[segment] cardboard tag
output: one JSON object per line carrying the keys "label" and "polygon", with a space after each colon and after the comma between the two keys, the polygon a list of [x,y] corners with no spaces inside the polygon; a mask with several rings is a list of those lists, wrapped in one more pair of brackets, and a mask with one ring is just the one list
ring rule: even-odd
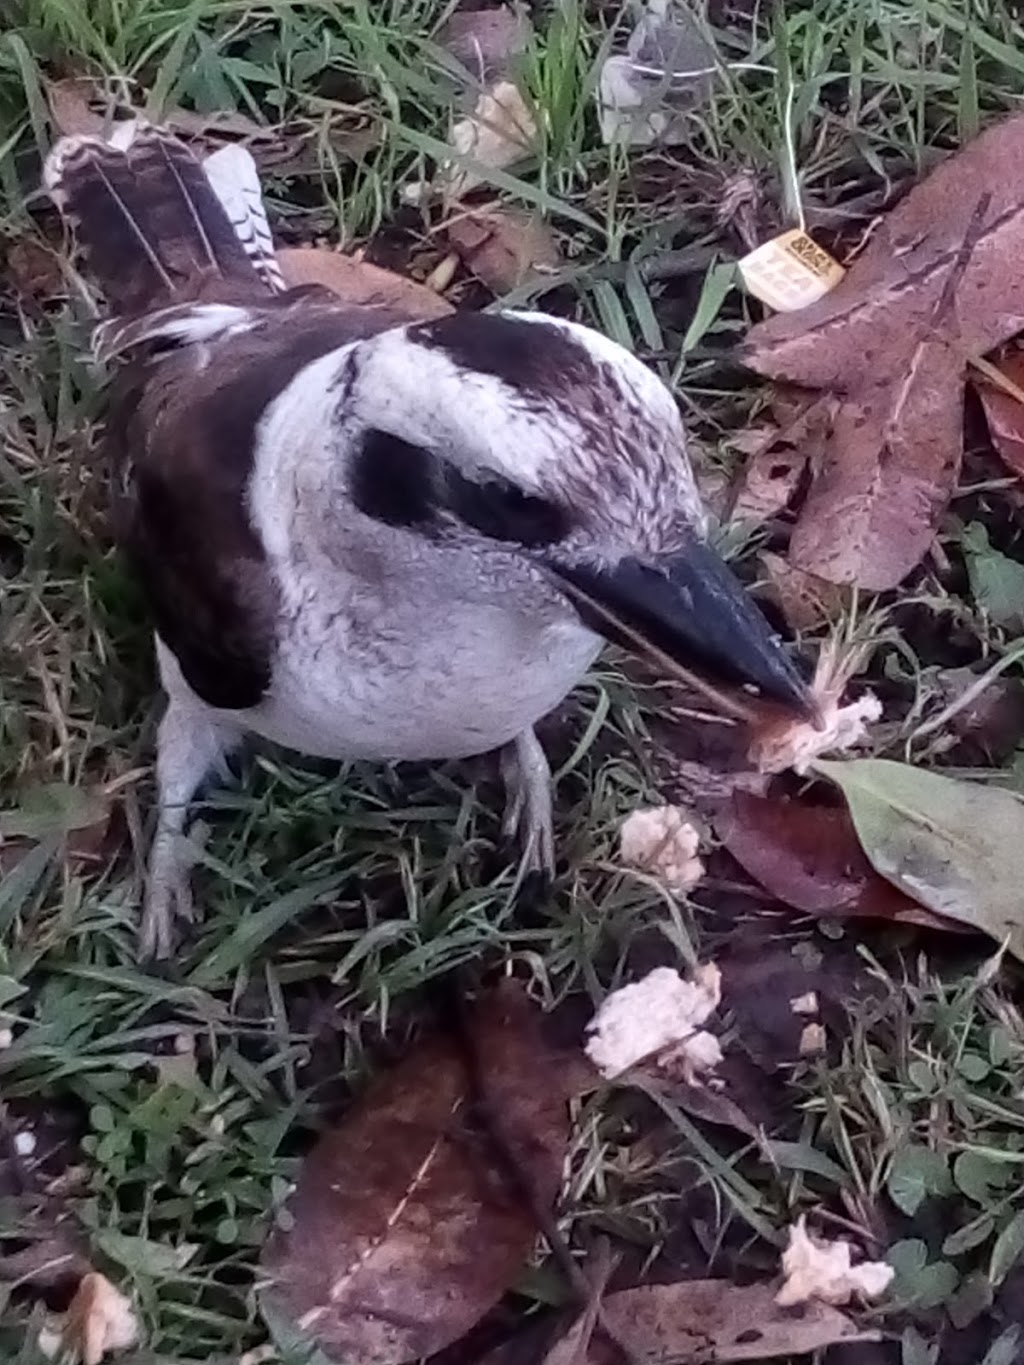
{"label": "cardboard tag", "polygon": [[797,311],[820,299],[838,284],[845,274],[843,267],[813,241],[805,231],[798,227],[762,244],[739,261],[739,269],[747,290],[762,302],[779,312]]}

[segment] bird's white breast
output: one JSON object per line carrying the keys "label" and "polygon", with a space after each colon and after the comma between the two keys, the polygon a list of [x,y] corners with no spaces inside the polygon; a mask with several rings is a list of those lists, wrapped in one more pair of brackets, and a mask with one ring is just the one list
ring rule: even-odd
{"label": "bird's white breast", "polygon": [[465,757],[502,746],[554,708],[582,678],[601,646],[596,637],[573,623],[528,623],[522,612],[452,602],[446,612],[436,603],[411,604],[408,611],[381,604],[372,623],[333,611],[325,600],[322,609],[306,608],[281,638],[270,692],[259,707],[238,717],[249,728],[278,743],[324,757],[408,760]]}

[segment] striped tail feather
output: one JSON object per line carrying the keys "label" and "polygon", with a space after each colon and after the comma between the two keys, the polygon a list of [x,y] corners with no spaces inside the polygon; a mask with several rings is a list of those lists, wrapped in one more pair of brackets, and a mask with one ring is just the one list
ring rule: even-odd
{"label": "striped tail feather", "polygon": [[200,162],[186,146],[165,131],[139,120],[117,126],[111,139],[87,136],[71,136],[58,141],[44,166],[44,184],[65,220],[71,225],[90,274],[114,315],[130,316],[199,299],[239,302],[266,294],[269,284],[233,225],[231,207],[223,205]]}
{"label": "striped tail feather", "polygon": [[248,150],[235,144],[228,144],[203,160],[202,168],[227,214],[234,230],[250,260],[268,288],[280,293],[286,286],[275,254],[273,239],[266,213],[256,163]]}

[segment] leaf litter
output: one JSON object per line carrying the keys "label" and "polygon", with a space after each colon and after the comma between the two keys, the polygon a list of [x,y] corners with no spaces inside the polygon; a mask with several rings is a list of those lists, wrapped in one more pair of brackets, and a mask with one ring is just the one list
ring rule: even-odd
{"label": "leaf litter", "polygon": [[[723,1279],[698,1279],[674,1283],[645,1285],[608,1294],[602,1301],[603,1313],[633,1361],[685,1362],[689,1365],[724,1365],[728,1362],[755,1362],[782,1357],[801,1357],[838,1343],[873,1342],[881,1339],[879,1332],[860,1328],[853,1319],[829,1304],[811,1301],[796,1309],[779,1306],[773,1288],[768,1284],[739,1285]],[[544,1358],[542,1365],[606,1365],[611,1358],[601,1350],[602,1342],[586,1343],[581,1324],[577,1324]]]}
{"label": "leaf litter", "polygon": [[623,54],[607,55],[601,66],[596,89],[602,138],[606,144],[616,143],[634,147],[669,146],[687,139],[691,125],[688,115],[708,98],[718,78],[719,57],[714,45],[702,28],[688,4],[677,0],[644,0]]}
{"label": "leaf litter", "polygon": [[[267,1248],[268,1296],[326,1343],[369,1361],[410,1359],[462,1335],[518,1277],[539,1231],[534,1209],[510,1211],[507,1172],[465,1114],[474,1107],[463,1056],[448,1038],[425,1040],[314,1152]],[[850,389],[809,381],[804,359],[779,361],[784,382],[826,391],[798,411],[788,430],[767,432],[734,498],[735,515],[762,524],[786,511],[811,465],[811,493],[800,514],[789,560],[770,565],[779,599],[789,586],[787,618],[801,630],[819,624],[822,611],[842,611],[850,599],[829,589],[895,582],[896,560],[917,562],[926,550],[958,471],[965,361],[960,345],[942,334],[954,312],[956,324],[986,236],[944,261],[945,281],[929,314],[928,252],[912,232],[900,255],[913,265],[906,287],[885,286],[921,327],[913,350],[878,355],[878,374],[847,370]],[[876,712],[861,700],[840,708],[841,688],[828,698],[833,712],[846,711],[854,728],[788,734],[781,750],[771,722],[755,733],[750,760],[768,772],[812,769],[842,786],[852,810],[735,793],[730,852],[780,900],[813,913],[866,913],[886,903],[889,918],[938,927],[950,911],[923,908],[951,894],[936,873],[908,892],[908,858],[884,846],[906,824],[916,839],[956,848],[959,874],[971,863],[950,802],[945,826],[888,793],[871,797],[886,814],[863,815],[870,806],[853,775],[860,763],[825,764],[818,754],[862,742]],[[770,1286],[711,1280],[642,1287],[602,1296],[601,1311],[637,1354],[710,1361],[757,1359],[812,1350],[839,1340],[875,1339],[826,1305],[811,1302],[802,1315],[780,1314]],[[470,270],[499,295],[521,283],[554,241],[533,216],[456,200],[480,189],[449,166],[440,177],[454,215],[444,228]],[[450,304],[431,289],[328,249],[308,247],[282,250],[282,269],[291,283],[318,283],[357,303],[402,307],[424,318],[450,311]],[[565,1086],[554,1083],[545,1058],[536,1083],[552,1082],[547,1101],[527,1101],[521,1130],[537,1190],[553,1205],[566,1141]],[[480,1050],[494,1059],[496,1083],[522,1121],[522,1074],[536,1071],[543,1049],[513,1008],[505,1010],[506,1036],[497,1044],[483,1007]],[[453,138],[476,160],[499,168],[528,154],[534,126],[486,144],[479,102]],[[492,10],[467,13],[469,43],[460,59],[491,85],[507,76],[506,53],[490,54],[472,26]],[[547,1358],[548,1363],[589,1360],[608,1343],[570,1333]],[[910,361],[902,390],[879,375],[895,356]],[[387,1155],[397,1152],[393,1166],[407,1178],[400,1192],[388,1186]],[[853,305],[835,325],[848,349],[842,327],[860,325]],[[332,1274],[327,1295],[312,1293],[313,1276]],[[211,132],[185,120],[178,131],[201,139]],[[654,869],[679,890],[675,864]],[[812,843],[818,865],[793,867]],[[923,452],[925,428],[938,438],[938,452]],[[678,866],[701,865],[694,842]],[[801,1256],[815,1244],[799,1222]],[[214,136],[248,137],[241,127],[215,130]],[[863,493],[866,514],[846,517]],[[542,229],[527,252],[519,239]],[[701,1036],[696,1014],[685,1037]],[[651,3],[647,14],[666,13],[669,5]],[[462,1296],[461,1316],[445,1301]],[[557,267],[557,247],[541,268]],[[976,378],[989,418],[994,410]],[[1013,624],[1010,597],[1002,623]],[[752,855],[750,840],[770,846]],[[933,874],[943,860],[931,848]],[[979,601],[993,592],[974,586]]]}
{"label": "leaf litter", "polygon": [[1024,803],[1011,792],[983,783],[958,780],[926,769],[882,759],[862,759],[839,762],[816,760],[815,770],[838,786],[847,801],[860,844],[875,870],[891,884],[934,913],[985,934],[1006,946],[1019,959],[1024,960],[1024,907],[1020,898],[1024,879]]}
{"label": "leaf litter", "polygon": [[[353,1356],[366,1365],[388,1365],[432,1354],[465,1334],[495,1304],[521,1274],[540,1231],[534,1207],[510,1183],[473,1114],[471,1083],[462,1049],[452,1036],[440,1033],[422,1040],[391,1073],[382,1076],[338,1128],[324,1135],[304,1162],[295,1191],[263,1250],[264,1301],[328,1351]],[[564,1056],[544,1044],[540,1011],[514,982],[481,999],[471,1021],[494,1117],[515,1147],[535,1205],[554,1208],[569,1131]]]}
{"label": "leaf litter", "polygon": [[922,908],[915,900],[876,871],[861,846],[850,815],[845,808],[737,791],[716,822],[717,835],[745,872],[781,902],[803,913],[820,916],[861,917],[918,924],[939,929],[950,927],[945,920]]}
{"label": "leaf litter", "polygon": [[797,312],[777,315],[753,327],[739,353],[745,364],[766,377],[808,390],[810,404],[822,392],[836,401],[825,449],[813,462],[811,486],[794,526],[789,553],[792,564],[833,583],[853,583],[877,592],[895,587],[926,555],[957,484],[963,448],[963,399],[970,365],[1014,336],[1024,315],[1024,297],[1013,266],[1024,246],[1024,211],[1013,172],[1024,150],[1024,116],[1014,115],[995,124],[942,163],[882,221],[841,282],[819,301]]}

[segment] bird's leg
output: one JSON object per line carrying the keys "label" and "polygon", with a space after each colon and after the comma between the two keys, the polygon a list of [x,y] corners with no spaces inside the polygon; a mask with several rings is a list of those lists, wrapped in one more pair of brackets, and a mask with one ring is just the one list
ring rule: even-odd
{"label": "bird's leg", "polygon": [[553,876],[555,868],[551,771],[544,751],[532,728],[524,731],[510,744],[501,751],[501,767],[507,794],[507,803],[503,823],[503,833],[508,838],[518,838],[523,851],[523,864],[526,870]]}
{"label": "bird's leg", "polygon": [[158,803],[157,826],[150,850],[139,944],[141,956],[163,958],[170,954],[173,944],[173,918],[192,919],[193,911],[190,878],[191,858],[183,835],[190,801],[211,771],[224,771],[226,757],[242,736],[235,726],[223,722],[197,699],[172,696],[158,730],[156,771]]}

